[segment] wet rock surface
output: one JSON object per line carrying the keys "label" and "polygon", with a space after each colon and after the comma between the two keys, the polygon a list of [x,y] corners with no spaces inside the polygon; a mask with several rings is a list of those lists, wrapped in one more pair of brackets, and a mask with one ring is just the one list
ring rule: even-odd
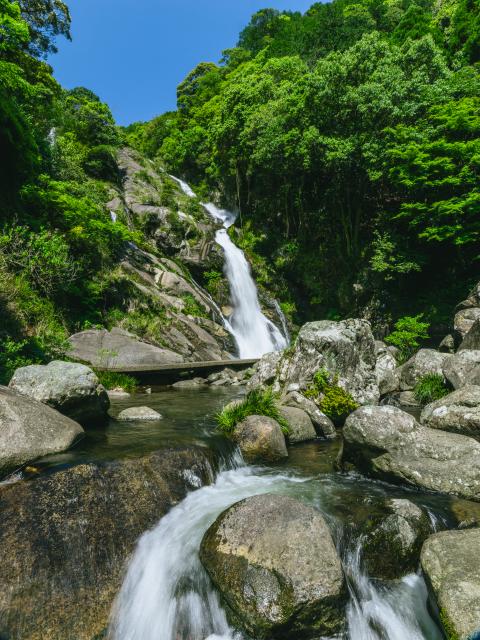
{"label": "wet rock surface", "polygon": [[398,579],[405,575],[416,571],[418,567],[422,545],[431,532],[431,523],[427,513],[410,501],[405,499],[390,499],[387,504],[390,514],[385,518],[373,524],[364,535],[362,552],[365,566],[370,576],[381,579]]}
{"label": "wet rock surface", "polygon": [[162,419],[162,415],[156,411],[152,409],[147,406],[141,406],[137,407],[133,407],[125,409],[118,414],[117,419],[121,421],[156,421]]}
{"label": "wet rock surface", "polygon": [[440,612],[440,617],[449,640],[476,640],[480,635],[480,529],[473,530],[442,532],[431,536],[425,543],[422,550],[421,559],[422,567],[431,588]]}
{"label": "wet rock surface", "polygon": [[207,571],[233,613],[233,617],[247,632],[260,639],[278,637],[292,640],[332,635],[341,629],[346,598],[345,582],[340,561],[327,525],[319,512],[292,498],[267,494],[248,498],[232,506],[223,513],[206,533],[201,546],[200,557]]}
{"label": "wet rock surface", "polygon": [[295,391],[288,394],[282,401],[285,406],[297,408],[301,409],[308,414],[318,436],[330,439],[337,438],[337,433],[335,427],[331,419],[326,416],[317,406],[313,400],[307,398],[297,391]]}
{"label": "wet rock surface", "polygon": [[166,449],[148,456],[107,465],[85,464],[32,481],[0,487],[0,548],[9,552],[3,553],[0,565],[0,636],[14,640],[93,640],[105,631],[112,603],[121,583],[125,562],[133,550],[138,537],[157,522],[171,507],[185,497],[186,492],[194,488],[187,478],[198,478],[207,483],[210,477],[210,466],[204,449],[192,448]]}
{"label": "wet rock surface", "polygon": [[428,428],[418,423],[413,416],[395,407],[389,406],[361,407],[348,417],[343,431],[344,445],[342,460],[344,465],[352,465],[368,475],[429,490],[455,495],[471,500],[480,501],[480,444],[469,437]]}

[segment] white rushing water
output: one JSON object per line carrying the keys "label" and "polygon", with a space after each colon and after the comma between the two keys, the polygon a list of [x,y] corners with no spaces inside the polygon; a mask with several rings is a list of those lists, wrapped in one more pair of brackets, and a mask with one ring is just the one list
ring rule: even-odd
{"label": "white rushing water", "polygon": [[[208,213],[223,225],[224,229],[218,231],[216,235],[216,242],[222,247],[225,257],[225,274],[229,282],[233,311],[232,315],[228,320],[228,327],[236,341],[240,358],[256,358],[270,352],[282,350],[288,346],[288,332],[284,330],[284,334],[262,313],[256,285],[252,276],[250,266],[243,252],[232,241],[227,231],[234,223],[236,219],[236,214],[218,207],[212,203],[201,203]],[[184,193],[191,198],[197,196],[187,183],[177,177],[169,176],[178,183]]]}
{"label": "white rushing water", "polygon": [[[246,497],[268,492],[287,493],[306,480],[283,474],[274,474],[246,466],[220,473],[214,485],[203,487],[187,496],[185,500],[169,512],[154,529],[142,536],[130,563],[124,583],[114,606],[109,634],[109,640],[243,640],[243,636],[230,627],[218,596],[199,560],[198,552],[203,535],[221,512],[234,503]],[[441,640],[441,636],[426,610],[427,594],[424,582],[416,575],[408,576],[392,587],[375,586],[360,570],[360,555],[358,551],[346,557],[344,564],[350,591],[350,601],[347,611],[347,629],[345,637],[349,640]]]}

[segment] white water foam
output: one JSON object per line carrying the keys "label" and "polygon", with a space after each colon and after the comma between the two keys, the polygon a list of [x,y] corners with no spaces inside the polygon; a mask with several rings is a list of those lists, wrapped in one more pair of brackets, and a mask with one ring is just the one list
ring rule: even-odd
{"label": "white water foam", "polygon": [[[218,596],[199,560],[198,552],[203,535],[221,512],[236,502],[247,497],[264,493],[288,493],[294,486],[308,481],[294,476],[267,473],[259,469],[245,466],[219,474],[215,484],[201,488],[188,495],[185,500],[169,512],[153,530],[143,535],[132,558],[123,585],[114,605],[108,640],[243,640],[244,636],[230,627]],[[350,595],[350,601],[347,610],[347,628],[343,637],[348,640],[441,640],[441,635],[427,611],[427,593],[425,584],[419,576],[411,575],[388,587],[373,583],[360,569],[360,545],[355,553],[347,555],[344,564]]]}

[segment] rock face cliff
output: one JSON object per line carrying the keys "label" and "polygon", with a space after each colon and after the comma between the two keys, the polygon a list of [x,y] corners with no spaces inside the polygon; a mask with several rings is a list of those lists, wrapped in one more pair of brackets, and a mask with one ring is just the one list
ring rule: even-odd
{"label": "rock face cliff", "polygon": [[138,364],[132,361],[131,351],[145,352],[156,361],[174,362],[229,359],[235,355],[235,344],[225,327],[220,306],[227,307],[229,298],[228,284],[223,276],[223,254],[213,239],[218,226],[195,198],[188,197],[177,182],[156,163],[146,159],[126,147],[119,152],[117,160],[122,178],[118,185],[109,187],[109,200],[105,205],[114,221],[123,221],[131,230],[140,232],[138,244],[128,243],[111,279],[113,283],[107,295],[108,321],[104,327],[94,327],[76,334],[71,340],[71,356],[97,366],[108,365],[112,361],[122,365],[124,351],[129,364]]}

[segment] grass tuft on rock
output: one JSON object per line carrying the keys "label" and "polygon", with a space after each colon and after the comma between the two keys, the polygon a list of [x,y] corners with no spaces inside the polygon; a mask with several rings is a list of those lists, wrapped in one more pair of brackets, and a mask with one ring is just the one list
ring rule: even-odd
{"label": "grass tuft on rock", "polygon": [[101,384],[108,390],[120,388],[129,393],[133,393],[137,390],[138,384],[135,378],[126,374],[107,371],[100,371],[96,370],[95,372]]}
{"label": "grass tuft on rock", "polygon": [[429,374],[422,377],[417,383],[414,389],[415,398],[420,404],[424,406],[442,398],[450,393],[450,391],[442,375],[438,374]]}
{"label": "grass tuft on rock", "polygon": [[242,401],[231,403],[225,407],[216,417],[217,425],[220,431],[226,434],[231,434],[237,424],[241,422],[249,416],[254,415],[266,416],[275,420],[280,424],[282,431],[286,436],[289,432],[289,427],[287,421],[281,413],[277,397],[271,389],[253,389]]}

